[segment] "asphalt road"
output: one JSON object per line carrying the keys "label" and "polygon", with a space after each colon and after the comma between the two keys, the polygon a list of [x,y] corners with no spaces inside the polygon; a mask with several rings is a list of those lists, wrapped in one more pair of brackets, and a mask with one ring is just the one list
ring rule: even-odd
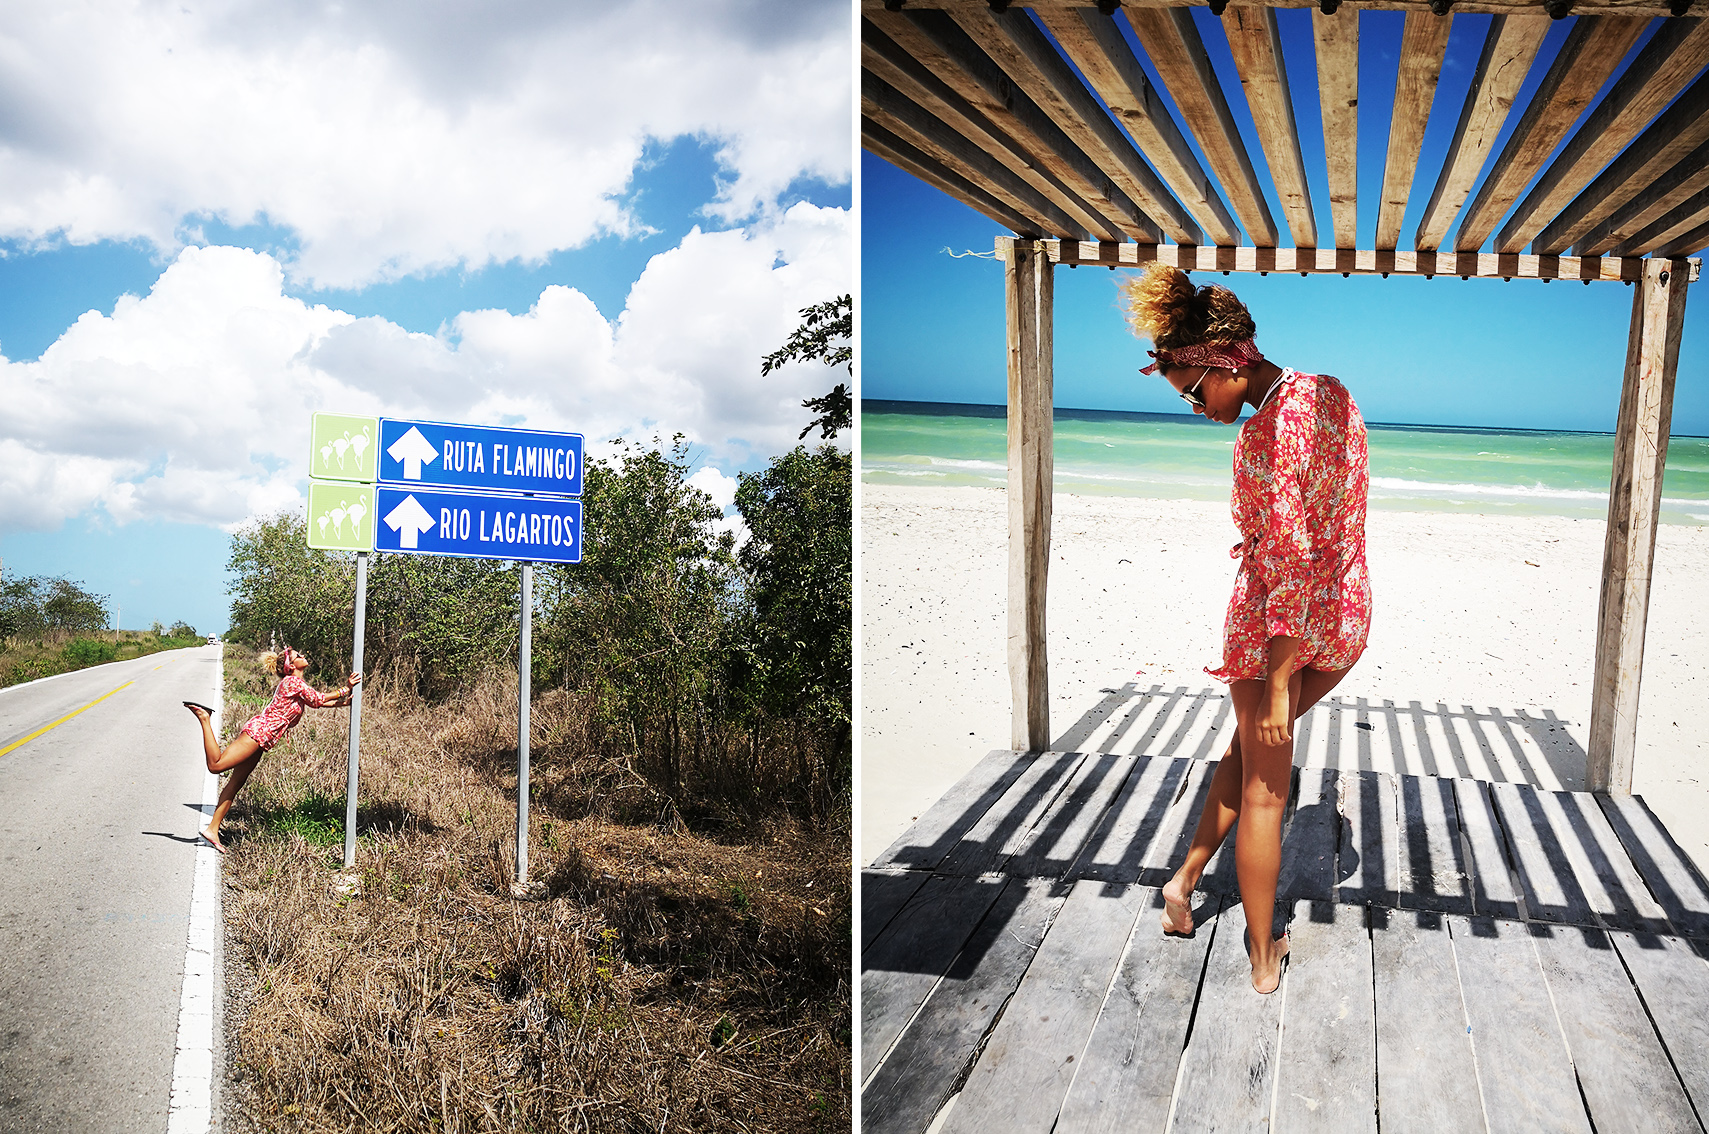
{"label": "asphalt road", "polygon": [[0,1131],[150,1132],[166,1130],[205,768],[196,723],[179,702],[190,698],[218,707],[220,646],[206,646],[157,654],[0,690],[0,750],[78,709],[84,711],[0,757]]}

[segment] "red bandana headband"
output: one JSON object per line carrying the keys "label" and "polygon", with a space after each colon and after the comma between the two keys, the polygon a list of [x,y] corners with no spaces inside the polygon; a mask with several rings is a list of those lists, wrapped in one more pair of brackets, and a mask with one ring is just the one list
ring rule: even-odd
{"label": "red bandana headband", "polygon": [[1161,359],[1156,351],[1147,351],[1148,355],[1157,361],[1141,369],[1142,374],[1156,374],[1163,365],[1189,367],[1213,367],[1235,370],[1265,358],[1257,349],[1254,340],[1249,339],[1240,342],[1196,344],[1164,352]]}
{"label": "red bandana headband", "polygon": [[291,672],[296,655],[292,648],[287,645],[283,649],[280,661],[287,675]]}

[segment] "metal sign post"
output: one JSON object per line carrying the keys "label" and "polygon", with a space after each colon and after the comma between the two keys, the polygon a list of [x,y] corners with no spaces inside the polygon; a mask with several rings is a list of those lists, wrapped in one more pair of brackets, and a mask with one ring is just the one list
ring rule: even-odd
{"label": "metal sign post", "polygon": [[[357,795],[362,689],[359,683],[352,692],[350,706],[347,793],[344,850],[344,867],[347,871],[354,866],[356,841]],[[357,557],[353,658],[353,671],[361,673],[363,662],[368,552],[358,552]]]}
{"label": "metal sign post", "polygon": [[519,682],[518,792],[516,851],[516,883],[526,886],[528,879],[529,758],[531,690],[531,601],[533,566],[532,562],[523,562],[521,582],[521,616],[518,670]]}

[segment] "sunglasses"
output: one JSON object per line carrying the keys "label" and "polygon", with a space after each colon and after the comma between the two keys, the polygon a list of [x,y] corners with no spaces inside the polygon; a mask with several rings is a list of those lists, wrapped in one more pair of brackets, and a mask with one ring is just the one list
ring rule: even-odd
{"label": "sunglasses", "polygon": [[1206,404],[1197,392],[1212,367],[1207,367],[1199,379],[1191,387],[1179,392],[1179,396],[1193,408],[1203,410],[1207,408]]}

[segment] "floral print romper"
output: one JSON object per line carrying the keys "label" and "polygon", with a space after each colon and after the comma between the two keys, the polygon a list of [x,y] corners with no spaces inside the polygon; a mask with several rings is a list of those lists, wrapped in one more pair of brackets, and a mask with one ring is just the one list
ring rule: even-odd
{"label": "floral print romper", "polygon": [[316,690],[300,677],[293,674],[281,680],[270,703],[244,725],[242,731],[248,733],[264,752],[273,747],[300,718],[307,707],[321,707],[327,700],[326,696]]}
{"label": "floral print romper", "polygon": [[1353,665],[1367,645],[1371,608],[1364,530],[1369,480],[1366,428],[1349,392],[1336,378],[1284,371],[1264,405],[1243,424],[1234,448],[1232,518],[1244,538],[1230,553],[1241,561],[1225,623],[1223,664],[1205,672],[1225,682],[1266,677],[1271,637],[1283,635],[1302,639],[1293,669],[1341,670]]}

